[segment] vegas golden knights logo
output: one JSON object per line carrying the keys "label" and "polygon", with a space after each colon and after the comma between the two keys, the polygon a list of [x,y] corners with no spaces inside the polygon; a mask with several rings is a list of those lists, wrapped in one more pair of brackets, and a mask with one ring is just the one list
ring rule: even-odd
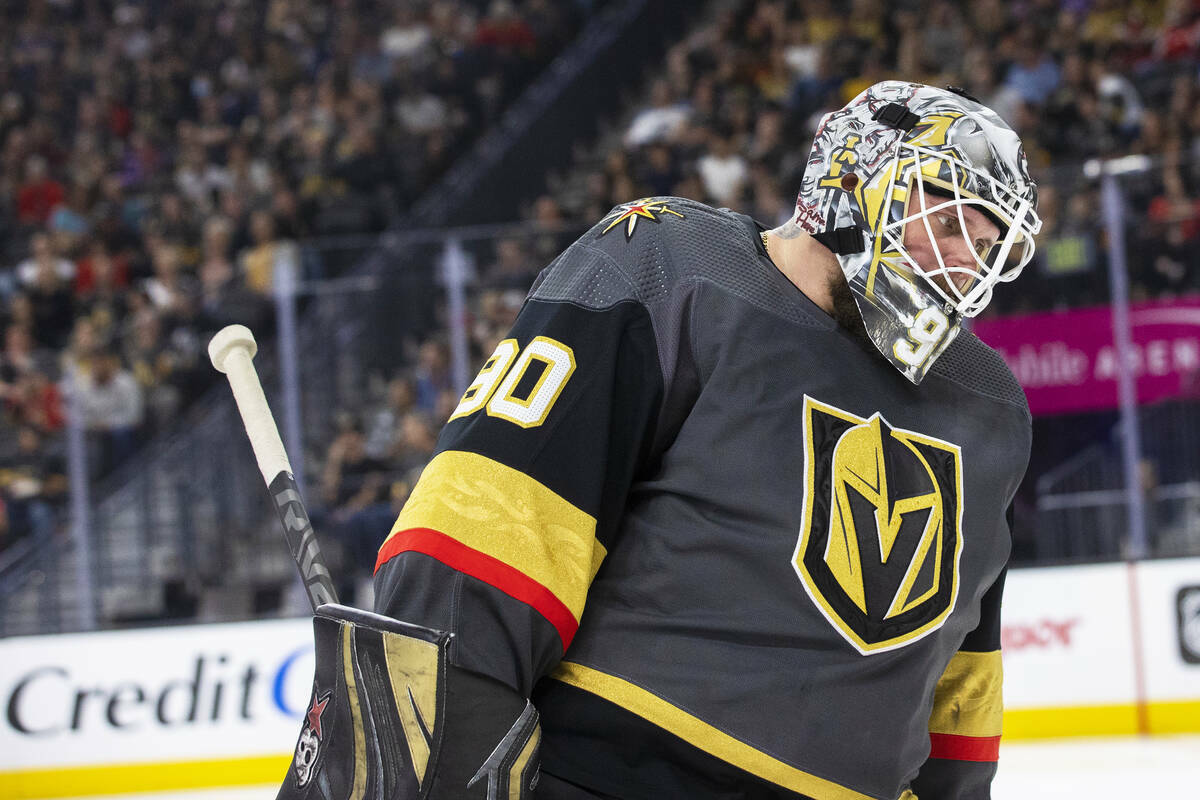
{"label": "vegas golden knights logo", "polygon": [[958,588],[958,564],[961,551],[962,473],[960,447],[916,432],[893,428],[879,413],[865,419],[806,397],[804,409],[806,480],[803,522],[793,564],[808,594],[835,629],[863,655],[895,649],[916,641],[940,627],[954,607]]}

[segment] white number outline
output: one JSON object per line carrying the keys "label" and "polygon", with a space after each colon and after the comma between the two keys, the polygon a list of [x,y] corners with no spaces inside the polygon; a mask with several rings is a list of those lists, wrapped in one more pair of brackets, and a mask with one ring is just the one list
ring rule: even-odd
{"label": "white number outline", "polygon": [[[530,428],[543,424],[576,367],[573,351],[569,346],[548,337],[538,336],[525,346],[517,360],[486,405],[487,415],[507,420],[524,428]],[[525,400],[516,398],[513,393],[530,365],[535,358],[546,366],[537,382]]]}
{"label": "white number outline", "polygon": [[519,352],[517,339],[508,338],[499,343],[474,380],[464,393],[458,405],[447,421],[470,415],[483,408],[490,399]]}

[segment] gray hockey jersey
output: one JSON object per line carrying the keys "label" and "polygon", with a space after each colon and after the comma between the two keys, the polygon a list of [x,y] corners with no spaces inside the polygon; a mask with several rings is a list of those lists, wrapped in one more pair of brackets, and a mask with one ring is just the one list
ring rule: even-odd
{"label": "gray hockey jersey", "polygon": [[1000,725],[999,603],[1010,545],[1007,511],[1028,462],[1031,422],[1023,393],[999,356],[968,333],[961,334],[916,387],[804,296],[768,259],[753,219],[679,198],[651,198],[619,206],[542,272],[509,335],[488,359],[441,434],[437,450],[381,550],[377,568],[377,612],[456,633],[451,660],[531,693],[543,719],[543,771],[600,794],[628,798],[699,797],[923,798],[986,797],[997,759]]}

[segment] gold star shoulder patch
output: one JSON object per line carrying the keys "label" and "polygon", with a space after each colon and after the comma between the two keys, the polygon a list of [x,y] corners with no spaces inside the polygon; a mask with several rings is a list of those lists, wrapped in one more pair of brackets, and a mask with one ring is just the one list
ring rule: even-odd
{"label": "gold star shoulder patch", "polygon": [[683,219],[684,215],[670,208],[667,202],[648,198],[644,198],[619,206],[601,221],[610,223],[600,232],[601,237],[624,222],[625,224],[625,237],[628,242],[632,238],[639,220],[646,219],[656,224],[661,224],[664,215],[671,215]]}

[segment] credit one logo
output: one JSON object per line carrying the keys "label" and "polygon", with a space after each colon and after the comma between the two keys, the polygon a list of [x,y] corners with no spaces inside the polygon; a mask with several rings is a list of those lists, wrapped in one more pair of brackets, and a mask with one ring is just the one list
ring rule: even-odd
{"label": "credit one logo", "polygon": [[1200,664],[1200,586],[1187,586],[1178,590],[1176,598],[1177,622],[1177,630],[1180,653],[1185,662],[1191,664]]}
{"label": "credit one logo", "polygon": [[209,725],[233,721],[254,721],[264,708],[297,720],[303,715],[303,705],[311,688],[313,647],[309,644],[292,651],[266,670],[258,663],[234,663],[228,654],[195,654],[189,669],[175,676],[146,679],[133,674],[128,679],[88,680],[86,668],[52,663],[29,668],[3,689],[5,721],[13,731],[28,736],[49,736],[93,730],[97,728],[129,730]]}

